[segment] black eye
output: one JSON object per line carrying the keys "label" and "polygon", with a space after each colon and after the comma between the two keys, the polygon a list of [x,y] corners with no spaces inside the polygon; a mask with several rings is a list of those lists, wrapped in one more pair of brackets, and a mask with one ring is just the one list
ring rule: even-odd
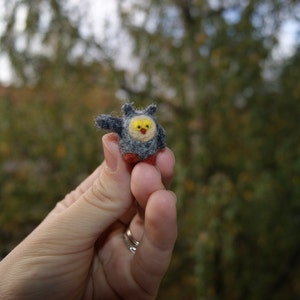
{"label": "black eye", "polygon": [[149,125],[146,125],[146,128],[149,128]]}
{"label": "black eye", "polygon": [[142,127],[139,125],[136,127],[139,129]]}

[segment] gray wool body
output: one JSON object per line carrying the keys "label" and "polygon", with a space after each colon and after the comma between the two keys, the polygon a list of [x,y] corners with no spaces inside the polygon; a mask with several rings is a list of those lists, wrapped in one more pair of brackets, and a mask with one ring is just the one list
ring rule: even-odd
{"label": "gray wool body", "polygon": [[[126,161],[127,159],[128,155],[137,155],[133,162],[136,162],[146,160],[150,157],[154,156],[156,153],[166,147],[166,138],[164,130],[157,121],[154,115],[156,111],[156,105],[149,105],[145,110],[135,110],[131,103],[127,103],[122,106],[123,114],[123,118],[114,117],[110,115],[99,115],[96,119],[96,127],[102,129],[109,130],[115,132],[119,135],[120,139],[119,143],[121,152]],[[147,136],[148,132],[152,132],[150,136]],[[139,131],[143,133],[141,135]]]}

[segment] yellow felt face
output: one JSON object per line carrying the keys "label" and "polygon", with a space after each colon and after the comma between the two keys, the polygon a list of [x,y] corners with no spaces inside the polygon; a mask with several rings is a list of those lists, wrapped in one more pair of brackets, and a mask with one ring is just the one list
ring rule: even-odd
{"label": "yellow felt face", "polygon": [[146,142],[150,140],[155,136],[156,132],[156,125],[154,121],[149,117],[144,115],[140,115],[142,116],[137,116],[131,119],[129,126],[129,133],[132,138],[136,140]]}

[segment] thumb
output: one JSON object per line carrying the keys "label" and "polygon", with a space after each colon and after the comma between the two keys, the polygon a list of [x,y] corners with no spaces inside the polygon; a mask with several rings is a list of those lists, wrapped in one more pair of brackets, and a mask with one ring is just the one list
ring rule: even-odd
{"label": "thumb", "polygon": [[105,159],[100,169],[100,173],[88,189],[81,194],[75,202],[62,213],[57,216],[63,218],[62,225],[60,225],[60,235],[66,230],[65,234],[74,236],[73,238],[79,240],[83,238],[95,241],[104,230],[126,212],[132,203],[132,195],[130,189],[130,171],[127,166],[120,153],[118,142],[118,138],[116,134],[107,134],[102,138],[104,155]]}

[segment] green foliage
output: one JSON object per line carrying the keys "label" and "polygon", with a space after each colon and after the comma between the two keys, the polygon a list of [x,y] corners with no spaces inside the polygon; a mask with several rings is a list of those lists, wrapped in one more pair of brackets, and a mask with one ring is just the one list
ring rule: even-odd
{"label": "green foliage", "polygon": [[[156,97],[171,115],[168,125],[169,143],[177,156],[177,169],[174,187],[179,197],[179,215],[180,233],[165,290],[161,290],[161,299],[171,298],[188,299],[279,299],[295,298],[300,295],[298,283],[300,266],[300,243],[296,237],[299,224],[298,198],[299,194],[299,153],[298,122],[300,114],[298,81],[299,73],[293,60],[286,65],[281,63],[282,75],[272,68],[272,52],[277,43],[277,31],[284,20],[296,16],[299,5],[284,1],[217,1],[213,3],[209,1],[144,1],[142,5],[137,1],[131,6],[121,1],[119,7],[124,25],[134,40],[135,52],[140,60],[140,68],[136,74],[137,82],[142,73],[145,83],[144,93],[136,92],[129,86],[127,90],[137,96]],[[264,76],[266,71],[274,74],[272,80],[267,80]]]}
{"label": "green foliage", "polygon": [[2,88],[0,95],[0,129],[1,133],[0,150],[0,184],[1,188],[0,241],[2,255],[13,246],[37,225],[49,210],[70,191],[78,185],[101,161],[100,140],[100,133],[95,130],[93,121],[98,112],[105,110],[110,111],[113,103],[108,102],[107,97],[98,87],[85,92],[86,98],[71,86],[60,89],[49,88],[45,89],[37,88]]}

